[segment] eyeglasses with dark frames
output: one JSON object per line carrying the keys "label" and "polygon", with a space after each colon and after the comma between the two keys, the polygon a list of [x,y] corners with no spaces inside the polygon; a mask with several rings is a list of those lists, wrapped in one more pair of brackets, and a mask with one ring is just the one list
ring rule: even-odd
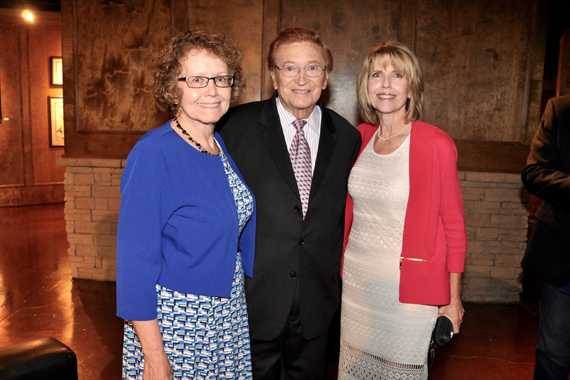
{"label": "eyeglasses with dark frames", "polygon": [[186,81],[188,88],[202,88],[207,86],[210,80],[212,80],[216,87],[223,88],[232,87],[234,83],[235,78],[232,76],[218,76],[214,77],[194,76],[188,76],[186,77],[178,78],[178,81]]}
{"label": "eyeglasses with dark frames", "polygon": [[[318,64],[309,64],[305,66],[304,65],[303,69],[308,77],[315,78],[320,77],[326,69],[326,65],[325,68]],[[285,77],[292,78],[299,74],[301,68],[294,64],[285,64],[281,67],[275,66]]]}

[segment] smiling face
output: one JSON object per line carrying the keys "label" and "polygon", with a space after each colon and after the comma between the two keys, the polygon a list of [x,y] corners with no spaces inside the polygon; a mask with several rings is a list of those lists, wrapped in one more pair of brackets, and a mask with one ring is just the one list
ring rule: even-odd
{"label": "smiling face", "polygon": [[311,42],[296,42],[280,46],[275,55],[276,66],[282,67],[285,64],[294,64],[301,68],[300,72],[293,78],[288,78],[282,75],[278,69],[272,68],[271,74],[273,81],[274,88],[278,91],[280,100],[285,108],[296,117],[300,119],[304,119],[308,118],[315,107],[321,95],[322,91],[326,88],[328,81],[328,73],[326,70],[320,77],[312,78],[307,76],[304,67],[309,64],[318,64],[325,68],[326,62],[318,45]]}
{"label": "smiling face", "polygon": [[371,105],[376,111],[380,120],[384,117],[390,117],[401,118],[406,121],[406,103],[409,97],[409,81],[404,77],[404,73],[395,69],[391,63],[383,67],[380,63],[377,57],[371,66],[369,75],[367,88],[369,101]]}
{"label": "smiling face", "polygon": [[[225,88],[217,88],[212,80],[210,80],[205,88],[189,88],[184,81],[177,82],[181,93],[179,102],[180,106],[180,110],[177,117],[195,128],[214,127],[216,122],[226,113],[229,107],[231,98],[231,87]],[[215,56],[205,51],[190,51],[186,59],[181,63],[183,67],[180,77],[195,76],[213,77],[231,75],[226,64],[221,60]]]}

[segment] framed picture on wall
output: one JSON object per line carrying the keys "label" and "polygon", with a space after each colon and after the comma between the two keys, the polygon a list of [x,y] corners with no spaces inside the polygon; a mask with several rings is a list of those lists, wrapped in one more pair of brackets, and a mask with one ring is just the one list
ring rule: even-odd
{"label": "framed picture on wall", "polygon": [[62,57],[50,57],[50,85],[53,86],[62,86],[63,82],[63,76]]}
{"label": "framed picture on wall", "polygon": [[50,143],[50,147],[64,147],[64,129],[63,106],[63,97],[48,97],[49,103],[49,110],[50,120],[49,125]]}

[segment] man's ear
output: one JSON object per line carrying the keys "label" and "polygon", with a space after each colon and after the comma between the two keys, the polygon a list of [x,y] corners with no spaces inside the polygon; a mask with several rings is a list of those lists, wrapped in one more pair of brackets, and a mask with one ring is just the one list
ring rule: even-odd
{"label": "man's ear", "polygon": [[271,70],[271,74],[273,85],[274,90],[277,90],[278,88],[278,81],[277,77],[279,74],[275,68]]}
{"label": "man's ear", "polygon": [[322,86],[322,90],[325,90],[328,84],[329,76],[329,75],[328,71],[325,71],[324,77],[325,75],[324,81]]}

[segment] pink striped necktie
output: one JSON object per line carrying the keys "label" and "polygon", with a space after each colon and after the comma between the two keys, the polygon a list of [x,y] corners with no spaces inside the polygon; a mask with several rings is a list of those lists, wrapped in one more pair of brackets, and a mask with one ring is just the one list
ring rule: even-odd
{"label": "pink striped necktie", "polygon": [[296,119],[293,123],[297,131],[292,142],[289,153],[298,187],[302,204],[303,219],[305,216],[307,211],[311,185],[312,177],[312,166],[310,150],[308,143],[305,137],[303,129],[307,122],[308,121]]}

